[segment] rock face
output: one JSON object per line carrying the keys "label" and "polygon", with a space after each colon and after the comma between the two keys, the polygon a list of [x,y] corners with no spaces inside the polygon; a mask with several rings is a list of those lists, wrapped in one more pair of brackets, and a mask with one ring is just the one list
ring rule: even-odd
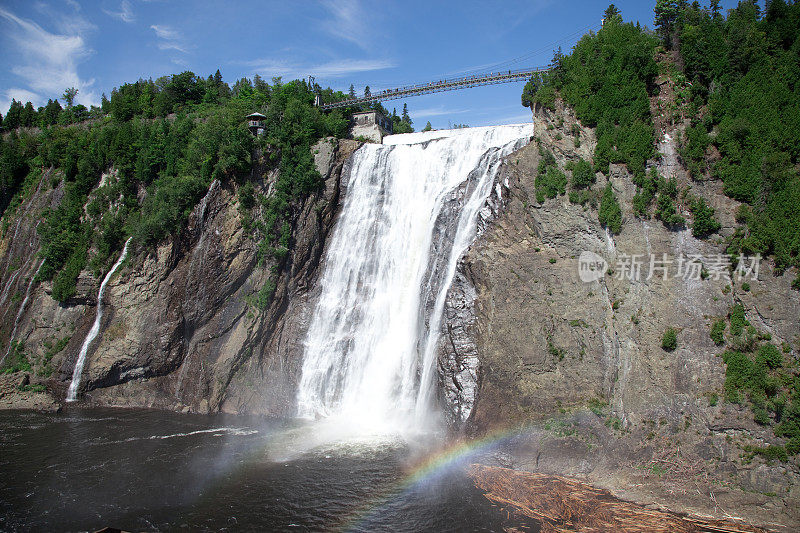
{"label": "rock face", "polygon": [[[748,279],[750,292],[721,275],[695,280],[676,276],[679,256],[701,255],[706,267],[725,250],[719,236],[696,240],[688,229],[670,231],[659,221],[634,218],[632,204],[635,187],[626,168],[612,165],[608,177],[623,210],[622,232],[614,237],[598,224],[596,210],[570,203],[564,195],[536,203],[535,182],[541,147],[552,152],[561,168],[580,157],[590,161],[595,141],[591,130],[581,127],[578,144],[570,131],[576,117],[562,106],[554,112],[536,111],[536,141],[510,156],[497,186],[506,183],[503,207],[460,264],[459,274],[448,295],[447,328],[440,349],[443,388],[454,420],[464,420],[466,432],[481,435],[516,427],[537,428],[514,443],[518,465],[547,472],[578,475],[609,488],[626,487],[628,497],[674,503],[697,487],[700,498],[685,497],[678,509],[720,514],[723,500],[738,512],[752,512],[764,525],[800,525],[797,463],[766,464],[758,458],[749,463],[741,458],[744,445],[777,442],[770,428],[755,424],[750,410],[710,398],[722,395],[726,367],[709,335],[712,319],[725,317],[734,303],[743,303],[748,321],[780,347],[785,342],[796,359],[800,314],[798,294],[789,287],[795,272],[775,276],[770,262],[763,259],[757,281]],[[736,202],[722,195],[720,182],[690,183],[676,156],[677,126],[663,132],[659,171],[705,197],[716,208],[722,236],[731,235]],[[582,281],[579,275],[579,256],[589,250],[603,259],[611,269],[593,282]],[[665,280],[661,269],[648,279],[650,256],[672,260]],[[677,348],[669,353],[661,347],[662,335],[668,327],[677,330]],[[637,254],[642,263],[640,277],[631,276],[625,262]],[[594,189],[601,191],[607,181],[599,173]],[[683,216],[690,220],[686,206],[679,206]]]}
{"label": "rock face", "polygon": [[[302,342],[309,312],[308,306],[326,238],[338,209],[340,178],[346,161],[359,142],[324,139],[313,148],[316,166],[325,180],[324,189],[298,205],[292,239],[294,245],[280,274],[272,303],[266,311],[258,311],[250,302],[268,278],[270,264],[257,268],[257,243],[243,230],[233,185],[214,182],[191,215],[185,232],[152,251],[133,250],[106,289],[101,333],[90,347],[80,389],[85,400],[98,405],[144,406],[198,412],[245,412],[278,416],[292,413],[294,384],[302,361]],[[31,283],[30,298],[24,309],[10,297],[4,311],[3,347],[8,347],[16,314],[20,314],[14,338],[38,371],[33,379],[59,398],[65,394],[81,344],[94,318],[98,281],[85,272],[80,276],[76,298],[63,307],[50,297],[48,284]],[[29,219],[45,205],[59,201],[59,189],[46,192],[48,179],[44,176],[39,189],[23,207],[16,221],[19,232],[7,231],[0,268],[18,265],[18,275],[4,276],[7,294],[24,293],[37,267],[38,238]],[[258,183],[261,190],[267,192],[275,176],[267,172]],[[51,376],[39,366],[46,360],[54,371]]]}

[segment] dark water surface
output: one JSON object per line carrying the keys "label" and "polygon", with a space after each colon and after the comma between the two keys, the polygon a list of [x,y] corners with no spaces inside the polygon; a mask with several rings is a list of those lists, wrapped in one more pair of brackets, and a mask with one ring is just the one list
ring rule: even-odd
{"label": "dark water surface", "polygon": [[503,513],[491,506],[459,468],[424,477],[412,484],[416,453],[400,441],[387,438],[314,446],[316,428],[292,422],[272,423],[239,417],[186,415],[147,410],[71,409],[58,415],[24,411],[0,411],[0,531],[92,531],[108,526],[135,531],[149,530],[380,531],[502,531]]}

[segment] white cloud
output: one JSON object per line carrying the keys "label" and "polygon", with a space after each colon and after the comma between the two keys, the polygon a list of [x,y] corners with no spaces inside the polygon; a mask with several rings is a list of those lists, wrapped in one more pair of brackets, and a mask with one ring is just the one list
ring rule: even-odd
{"label": "white cloud", "polygon": [[13,98],[14,99],[24,104],[29,101],[33,103],[42,101],[41,96],[38,94],[26,89],[18,88],[10,88],[3,93],[2,99],[0,99],[0,113],[6,113],[10,106]]}
{"label": "white cloud", "polygon": [[242,63],[253,68],[253,73],[257,73],[263,77],[268,78],[275,76],[282,76],[287,79],[302,79],[309,75],[313,75],[320,79],[341,77],[357,73],[388,69],[396,66],[394,62],[386,59],[373,60],[357,59],[342,59],[314,65],[310,64],[304,65],[289,61],[266,58],[249,61]]}
{"label": "white cloud", "polygon": [[[11,67],[11,71],[25,81],[28,87],[21,89],[37,99],[32,100],[35,105],[41,105],[44,98],[58,98],[67,87],[76,87],[79,91],[76,101],[85,105],[98,104],[99,96],[90,89],[94,85],[95,79],[81,79],[76,66],[93,52],[86,43],[83,34],[92,27],[87,23],[71,24],[72,31],[61,34],[51,33],[32,21],[22,19],[5,9],[0,8],[0,19],[4,19],[11,24],[7,34],[18,48],[20,61]],[[5,93],[7,97],[15,89],[8,89]]]}
{"label": "white cloud", "polygon": [[35,9],[42,15],[48,18],[50,23],[61,33],[72,34],[83,34],[90,31],[96,30],[97,26],[90,22],[84,17],[79,14],[80,9],[80,5],[75,2],[67,2],[68,6],[72,7],[72,12],[63,12],[43,1],[39,1],[34,4]]}
{"label": "white cloud", "polygon": [[150,28],[154,30],[156,36],[159,40],[158,47],[161,50],[175,50],[183,53],[187,53],[189,48],[181,32],[173,27],[166,25],[151,25]]}
{"label": "white cloud", "polygon": [[168,40],[178,40],[181,36],[180,32],[168,26],[164,25],[151,25],[150,27],[154,30],[158,38]]}
{"label": "white cloud", "polygon": [[128,0],[121,0],[120,7],[120,11],[114,11],[103,9],[103,12],[126,23],[131,23],[135,21],[135,16],[133,12],[132,6]]}
{"label": "white cloud", "polygon": [[369,16],[369,11],[363,8],[359,0],[322,0],[320,5],[330,14],[330,18],[326,18],[321,25],[322,29],[333,36],[350,42],[365,50],[370,50],[372,46],[373,23]]}

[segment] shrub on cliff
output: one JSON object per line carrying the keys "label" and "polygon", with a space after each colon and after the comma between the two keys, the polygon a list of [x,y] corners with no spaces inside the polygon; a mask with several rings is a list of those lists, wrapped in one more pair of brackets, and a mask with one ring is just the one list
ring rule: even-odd
{"label": "shrub on cliff", "polygon": [[765,365],[767,368],[772,369],[780,368],[783,364],[783,357],[777,347],[772,344],[767,343],[759,347],[757,354],[757,363]]}
{"label": "shrub on cliff", "polygon": [[710,336],[712,340],[717,346],[721,346],[724,342],[724,334],[726,325],[724,319],[718,319],[713,322],[710,332]]}
{"label": "shrub on cliff", "polygon": [[677,348],[677,333],[675,329],[670,327],[665,330],[661,340],[661,347],[666,351],[671,352]]}
{"label": "shrub on cliff", "polygon": [[617,234],[621,231],[622,217],[621,209],[610,183],[605,186],[598,212],[598,218],[601,224],[609,230],[612,234]]}
{"label": "shrub on cliff", "polygon": [[700,238],[705,237],[719,230],[721,225],[714,217],[714,209],[707,205],[703,198],[699,198],[692,202],[690,210],[693,216],[693,221],[692,232],[693,236]]}
{"label": "shrub on cliff", "polygon": [[581,158],[574,166],[572,173],[572,186],[577,189],[581,189],[590,187],[595,182],[596,178],[594,171],[591,164]]}
{"label": "shrub on cliff", "polygon": [[543,171],[538,174],[535,181],[537,202],[543,203],[546,198],[554,198],[558,195],[565,194],[566,190],[567,179],[564,173],[556,166],[549,166]]}
{"label": "shrub on cliff", "polygon": [[731,310],[730,315],[730,331],[731,335],[737,336],[742,334],[745,325],[749,325],[745,317],[745,312],[742,304],[735,304]]}

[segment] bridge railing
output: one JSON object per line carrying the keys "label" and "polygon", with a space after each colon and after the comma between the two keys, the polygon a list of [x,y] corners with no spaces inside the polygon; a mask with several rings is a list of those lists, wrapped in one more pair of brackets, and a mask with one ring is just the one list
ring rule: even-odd
{"label": "bridge railing", "polygon": [[538,67],[529,69],[512,70],[454,78],[444,79],[421,84],[412,85],[381,91],[364,97],[350,98],[337,102],[324,104],[319,107],[323,110],[328,110],[338,108],[354,106],[424,94],[495,84],[511,82],[526,79],[535,73],[549,70],[549,67]]}

